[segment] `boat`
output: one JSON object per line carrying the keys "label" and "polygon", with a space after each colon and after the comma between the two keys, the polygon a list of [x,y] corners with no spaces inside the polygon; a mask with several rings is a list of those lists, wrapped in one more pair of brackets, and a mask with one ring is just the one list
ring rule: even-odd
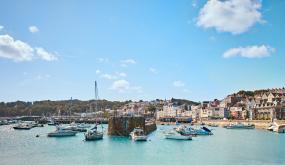
{"label": "boat", "polygon": [[176,131],[169,131],[171,132],[167,132],[165,135],[166,140],[167,139],[180,140],[192,140],[192,135],[182,135]]}
{"label": "boat", "polygon": [[61,127],[57,125],[56,128],[57,129],[53,132],[48,133],[48,135],[46,136],[51,137],[64,137],[71,136],[75,136],[77,132],[75,131],[70,130],[66,130]]}
{"label": "boat", "polygon": [[[103,139],[103,126],[101,125],[102,130],[100,133],[100,130],[99,132],[97,128],[98,124],[96,124],[95,127],[94,127],[86,132],[84,135],[85,135],[85,140],[87,141],[91,141]],[[95,105],[95,109],[98,110],[97,104],[98,98],[99,100],[98,94],[97,81],[95,81],[95,103],[94,101]]]}
{"label": "boat", "polygon": [[225,128],[230,129],[254,129],[255,127],[255,125],[253,124],[246,124],[240,123],[236,123],[234,124],[230,124],[226,126],[225,127]]}
{"label": "boat", "polygon": [[70,123],[68,126],[61,128],[65,130],[70,130],[80,132],[85,132],[88,130],[85,128],[81,128],[77,126],[79,125],[74,122]]}
{"label": "boat", "polygon": [[273,123],[272,124],[272,125],[267,128],[267,130],[279,133],[285,133],[285,124],[278,124],[275,122]]}
{"label": "boat", "polygon": [[19,123],[15,126],[12,128],[19,130],[30,130],[32,127],[33,129],[33,127],[32,123],[26,122],[21,122]]}
{"label": "boat", "polygon": [[90,128],[92,126],[90,124],[82,123],[81,123],[77,125],[78,128],[82,128],[87,129],[85,128]]}
{"label": "boat", "polygon": [[32,127],[44,127],[44,125],[37,122],[32,122]]}
{"label": "boat", "polygon": [[88,141],[99,140],[103,139],[103,128],[102,126],[102,130],[100,133],[97,129],[97,125],[96,123],[95,127],[94,127],[86,132],[85,135],[85,140]]}
{"label": "boat", "polygon": [[213,127],[218,127],[219,125],[218,124],[210,123],[209,122],[208,126]]}
{"label": "boat", "polygon": [[204,126],[199,129],[185,126],[184,124],[183,126],[181,126],[175,129],[176,131],[182,135],[213,135],[212,131],[206,127]]}
{"label": "boat", "polygon": [[10,123],[6,120],[2,120],[1,122],[0,120],[0,125],[8,125]]}
{"label": "boat", "polygon": [[146,141],[147,140],[147,136],[145,134],[143,129],[141,128],[134,128],[134,129],[130,134],[131,139],[135,141]]}
{"label": "boat", "polygon": [[57,121],[56,123],[52,118],[51,120],[49,120],[47,124],[51,126],[58,125]]}

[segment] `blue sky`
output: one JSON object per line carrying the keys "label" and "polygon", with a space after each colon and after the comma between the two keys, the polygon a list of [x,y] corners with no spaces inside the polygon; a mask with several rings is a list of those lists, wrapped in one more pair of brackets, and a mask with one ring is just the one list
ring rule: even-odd
{"label": "blue sky", "polygon": [[143,99],[148,100],[159,98],[184,98],[196,101],[209,100],[216,98],[223,99],[226,95],[241,89],[248,90],[281,87],[285,85],[284,66],[285,56],[285,22],[283,22],[285,1],[281,0],[231,0],[225,1],[213,0],[209,1],[187,0],[172,1],[158,0],[129,1],[125,0],[119,1],[115,0],[99,1],[88,0],[84,1],[68,0],[57,1],[53,0],[46,1],[26,0],[5,0],[1,2],[0,19],[0,101],[11,101],[20,100],[29,101],[49,99],[58,100],[73,98],[85,100],[94,98],[94,80],[98,81],[100,98],[111,100]]}

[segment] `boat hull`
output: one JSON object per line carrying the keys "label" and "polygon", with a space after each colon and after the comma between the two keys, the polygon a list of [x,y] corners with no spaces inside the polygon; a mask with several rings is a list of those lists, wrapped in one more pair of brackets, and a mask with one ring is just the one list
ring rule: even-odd
{"label": "boat hull", "polygon": [[51,137],[62,137],[75,136],[76,134],[76,132],[71,132],[59,133],[55,132],[53,133],[48,133],[48,135],[46,136]]}
{"label": "boat hull", "polygon": [[98,133],[96,134],[91,134],[93,135],[89,134],[85,134],[85,140],[88,141],[100,140],[103,139],[103,134],[102,133]]}
{"label": "boat hull", "polygon": [[19,130],[30,130],[32,128],[30,127],[13,127],[14,129]]}
{"label": "boat hull", "polygon": [[132,136],[132,138],[131,136],[132,140],[137,141],[147,141],[147,136]]}
{"label": "boat hull", "polygon": [[186,136],[180,135],[182,136],[172,135],[165,135],[166,140],[167,139],[178,140],[192,140],[192,136]]}
{"label": "boat hull", "polygon": [[254,126],[228,126],[225,128],[230,129],[253,129],[256,127]]}

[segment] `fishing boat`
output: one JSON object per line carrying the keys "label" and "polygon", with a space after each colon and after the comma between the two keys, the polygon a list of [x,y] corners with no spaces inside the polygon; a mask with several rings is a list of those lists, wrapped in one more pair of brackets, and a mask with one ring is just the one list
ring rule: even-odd
{"label": "fishing boat", "polygon": [[88,141],[99,140],[103,139],[103,128],[102,126],[102,130],[100,133],[97,128],[97,124],[96,123],[95,127],[94,127],[86,132],[85,135],[85,140]]}
{"label": "fishing boat", "polygon": [[77,132],[75,131],[70,130],[66,130],[61,127],[57,125],[56,128],[57,129],[53,132],[48,133],[48,135],[46,136],[51,137],[64,137],[71,136],[75,136]]}
{"label": "fishing boat", "polygon": [[21,122],[19,123],[15,126],[12,128],[19,130],[28,130],[32,128],[33,128],[33,127],[32,123],[26,122]]}
{"label": "fishing boat", "polygon": [[240,123],[236,123],[234,124],[230,124],[226,126],[225,127],[225,128],[230,129],[254,129],[255,127],[255,125],[253,124],[246,124]]}
{"label": "fishing boat", "polygon": [[192,140],[192,135],[182,135],[176,131],[169,131],[171,132],[167,132],[165,135],[166,140],[167,139],[180,140]]}
{"label": "fishing boat", "polygon": [[134,128],[134,129],[130,134],[131,139],[135,141],[146,141],[147,140],[147,136],[145,134],[143,129],[141,128]]}

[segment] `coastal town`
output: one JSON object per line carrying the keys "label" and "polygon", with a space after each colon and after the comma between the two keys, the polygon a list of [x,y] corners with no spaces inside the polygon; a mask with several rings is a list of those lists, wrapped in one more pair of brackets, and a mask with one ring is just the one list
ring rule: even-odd
{"label": "coastal town", "polygon": [[[224,121],[225,123],[230,120],[235,121],[235,120],[254,121],[261,121],[262,124],[279,120],[281,121],[285,119],[285,88],[274,88],[272,89],[265,89],[253,91],[242,91],[226,96],[225,98],[220,100],[216,99],[209,101],[195,102],[187,100],[179,99],[162,100],[158,99],[151,101],[129,101],[116,109],[105,108],[103,107],[92,110],[84,110],[80,113],[71,111],[64,115],[58,108],[55,113],[48,116],[38,116],[38,118],[47,117],[57,119],[63,122],[70,121],[70,117],[74,120],[82,121],[86,120],[95,122],[99,120],[106,123],[109,117],[116,116],[114,117],[127,116],[139,116],[159,122],[168,122],[193,123],[215,121]],[[100,100],[94,100],[90,105],[97,106]],[[11,116],[4,116],[1,118],[6,119]],[[0,121],[4,125],[4,120]]]}

